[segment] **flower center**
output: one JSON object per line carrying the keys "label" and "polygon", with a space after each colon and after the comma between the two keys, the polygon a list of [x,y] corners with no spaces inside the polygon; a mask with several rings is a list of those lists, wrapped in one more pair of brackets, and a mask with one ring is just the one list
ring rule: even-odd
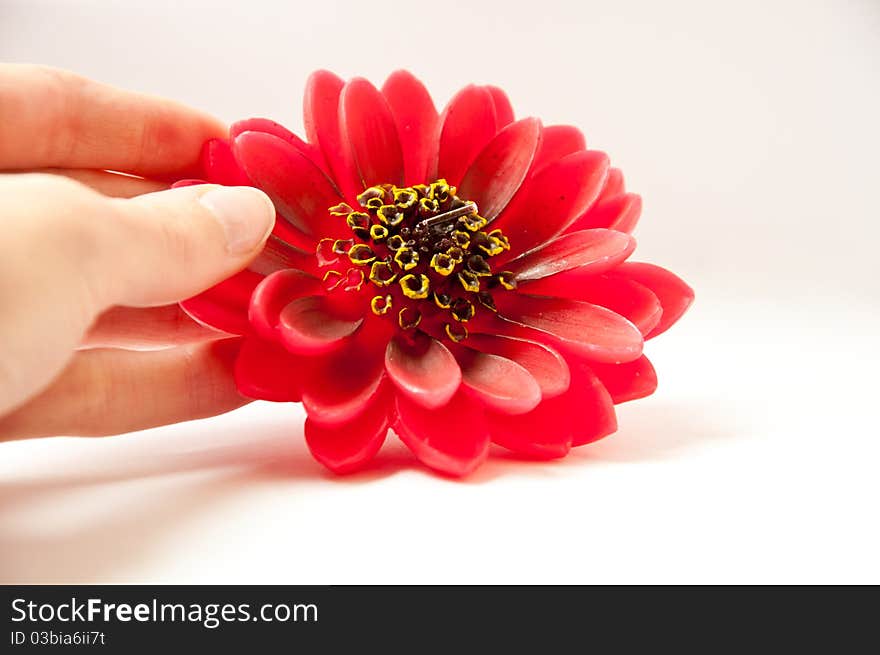
{"label": "flower center", "polygon": [[328,209],[330,215],[344,219],[352,234],[348,239],[321,239],[316,255],[321,266],[331,266],[347,259],[351,266],[344,271],[329,268],[323,277],[327,289],[360,292],[368,282],[375,293],[368,302],[374,315],[395,317],[401,330],[415,330],[425,318],[436,318],[449,339],[457,343],[468,336],[466,324],[480,310],[496,312],[492,293],[499,289],[514,289],[516,284],[511,271],[494,272],[490,260],[511,247],[501,230],[484,231],[488,221],[479,215],[477,204],[456,196],[456,188],[440,179],[429,185],[422,184],[403,188],[388,184],[370,187],[356,197],[361,208],[355,209],[344,202]]}

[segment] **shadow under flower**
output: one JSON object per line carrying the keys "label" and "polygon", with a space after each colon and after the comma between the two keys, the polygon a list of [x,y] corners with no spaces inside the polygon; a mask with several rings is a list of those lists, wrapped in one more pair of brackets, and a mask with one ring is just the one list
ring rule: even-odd
{"label": "shadow under flower", "polygon": [[131,436],[120,437],[110,448],[86,441],[86,456],[55,475],[51,461],[41,466],[43,470],[18,480],[0,481],[0,582],[7,583],[129,581],[124,574],[157,554],[173,536],[203,515],[234,501],[257,485],[282,481],[293,491],[307,484],[363,485],[406,471],[418,471],[451,484],[485,484],[503,476],[554,476],[573,474],[604,462],[637,462],[667,458],[733,434],[732,424],[722,425],[702,419],[709,413],[687,408],[645,402],[622,409],[619,433],[597,443],[575,450],[565,459],[543,461],[525,460],[494,446],[487,462],[463,482],[424,470],[393,434],[375,460],[361,472],[345,476],[333,475],[312,459],[302,439],[302,422],[257,421],[248,431],[226,427],[177,431],[174,439]]}

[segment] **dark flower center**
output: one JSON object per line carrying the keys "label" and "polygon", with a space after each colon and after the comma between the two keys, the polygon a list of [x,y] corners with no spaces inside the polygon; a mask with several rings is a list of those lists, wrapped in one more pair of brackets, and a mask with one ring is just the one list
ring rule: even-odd
{"label": "dark flower center", "polygon": [[429,185],[422,184],[403,188],[388,184],[370,187],[356,197],[361,208],[355,209],[344,202],[329,209],[330,214],[345,221],[352,234],[350,239],[322,239],[316,248],[319,265],[328,266],[346,258],[351,265],[345,272],[330,268],[323,278],[328,290],[360,291],[368,281],[377,293],[370,299],[370,309],[378,316],[394,316],[402,330],[415,330],[425,316],[440,314],[444,332],[453,341],[458,342],[467,337],[466,323],[473,318],[478,310],[496,311],[492,294],[497,288],[514,289],[515,282],[510,271],[494,273],[490,260],[511,247],[501,230],[486,231],[487,220],[479,215],[477,204],[457,197],[456,188],[441,179]]}

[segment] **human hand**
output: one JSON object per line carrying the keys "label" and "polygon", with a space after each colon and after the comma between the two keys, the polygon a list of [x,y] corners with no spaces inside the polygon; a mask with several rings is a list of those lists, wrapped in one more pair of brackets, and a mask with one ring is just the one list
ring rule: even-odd
{"label": "human hand", "polygon": [[[194,323],[175,303],[202,291],[246,266],[258,254],[274,223],[275,212],[267,195],[248,187],[193,186],[170,190],[160,181],[186,177],[206,139],[225,134],[224,126],[208,116],[166,100],[118,90],[62,71],[37,66],[0,64],[0,395],[0,440],[51,435],[106,435],[222,413],[248,402],[236,392],[230,368],[238,341]],[[145,346],[174,346],[156,350],[130,349]]]}

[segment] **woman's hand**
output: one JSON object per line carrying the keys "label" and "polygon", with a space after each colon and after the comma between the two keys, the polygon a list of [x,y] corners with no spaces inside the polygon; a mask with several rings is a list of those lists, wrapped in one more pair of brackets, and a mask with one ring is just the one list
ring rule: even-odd
{"label": "woman's hand", "polygon": [[[208,116],[166,100],[125,92],[58,70],[28,65],[0,65],[0,440],[50,435],[106,435],[222,413],[248,402],[236,392],[229,365],[238,341],[194,323],[175,304],[205,289],[245,267],[260,250],[274,223],[272,202],[260,191],[247,187],[192,186],[169,191],[162,181],[188,176],[206,139],[225,134],[224,126]],[[131,349],[144,346],[174,346],[157,350]]]}

